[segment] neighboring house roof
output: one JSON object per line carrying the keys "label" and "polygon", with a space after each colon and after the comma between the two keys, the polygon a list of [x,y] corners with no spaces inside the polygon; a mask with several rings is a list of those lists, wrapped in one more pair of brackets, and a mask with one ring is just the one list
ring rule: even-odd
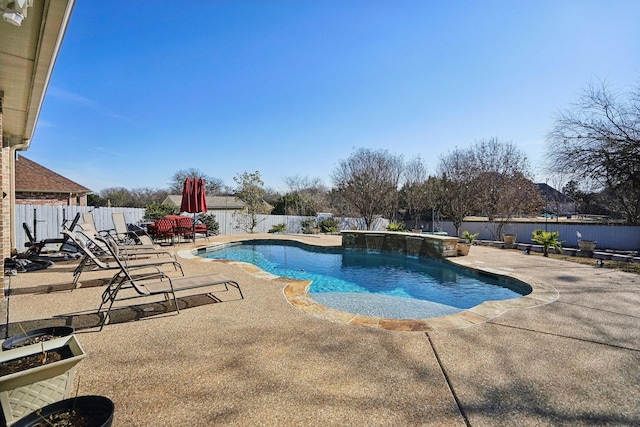
{"label": "neighboring house roof", "polygon": [[[207,206],[208,210],[241,210],[245,208],[245,204],[233,196],[206,196]],[[180,207],[182,200],[182,195],[168,195],[163,202],[163,204],[168,204]]]}
{"label": "neighboring house roof", "polygon": [[536,183],[535,185],[543,196],[550,201],[555,201],[561,203],[572,203],[575,201],[569,197],[545,183]]}
{"label": "neighboring house roof", "polygon": [[92,190],[64,177],[37,163],[32,161],[19,154],[15,164],[15,192],[62,193],[87,194],[92,192]]}

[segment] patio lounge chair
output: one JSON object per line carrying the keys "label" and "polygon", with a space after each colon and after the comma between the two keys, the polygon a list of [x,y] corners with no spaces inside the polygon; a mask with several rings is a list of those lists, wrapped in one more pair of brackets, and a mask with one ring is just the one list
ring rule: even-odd
{"label": "patio lounge chair", "polygon": [[85,224],[85,227],[93,227],[94,230],[96,230],[96,234],[103,235],[108,235],[114,232],[114,230],[112,229],[97,230],[93,216],[94,215],[90,212],[85,212],[87,213],[82,213],[82,224]]}
{"label": "patio lounge chair", "polygon": [[[88,247],[83,240],[79,238],[72,232],[64,229],[63,233],[68,236],[70,240],[76,244],[84,256],[73,272],[73,284],[77,286],[77,283],[81,274],[87,266],[93,265],[98,269],[103,270],[121,270],[120,264],[112,258],[103,260],[101,258],[103,254],[97,254]],[[161,258],[148,258],[127,260],[127,264],[130,269],[134,268],[139,269],[152,268],[159,272],[159,267],[168,264],[172,264],[177,271],[178,267],[184,277],[184,272],[180,263],[175,258],[169,257],[163,257]],[[118,271],[112,278],[110,283],[116,282],[120,277],[120,271]]]}
{"label": "patio lounge chair", "polygon": [[[62,233],[64,235],[60,238],[52,238],[41,240],[40,242],[36,242],[27,224],[23,222],[23,228],[28,238],[29,242],[24,245],[28,247],[26,256],[34,255],[39,256],[42,250],[46,245],[51,244],[59,245],[59,251],[70,251],[74,252],[78,249],[73,246],[68,244],[68,237]],[[64,221],[63,225],[63,230],[66,229],[73,230],[79,221],[81,213],[78,213],[68,227]]]}
{"label": "patio lounge chair", "polygon": [[[143,244],[153,244],[153,242],[143,229],[140,228],[138,232],[131,231],[127,223],[123,212],[112,212],[112,219],[114,227],[114,236],[120,244],[138,245]],[[144,236],[148,239],[143,239]],[[137,233],[144,233],[141,235]]]}
{"label": "patio lounge chair", "polygon": [[[119,247],[126,248],[130,250],[159,250],[162,248],[160,246],[155,244],[150,240],[146,241],[140,240],[140,244],[118,243]],[[83,231],[83,234],[93,236],[109,236],[113,237],[112,233],[104,231],[102,232],[97,231],[93,223],[82,223],[78,225],[79,229]]]}
{"label": "patio lounge chair", "polygon": [[[180,313],[175,292],[216,285],[224,285],[225,291],[229,291],[229,286],[235,287],[239,291],[240,299],[244,298],[238,283],[220,274],[213,274],[173,278],[161,272],[154,273],[144,276],[132,277],[130,265],[112,250],[113,245],[108,244],[101,236],[97,239],[103,240],[111,250],[111,254],[121,270],[122,280],[110,283],[102,295],[102,301],[98,310],[99,315],[104,305],[108,305],[100,324],[100,331],[106,323],[114,303],[120,290],[130,288],[134,290],[139,297],[163,294],[166,301],[175,306],[176,315]],[[124,297],[123,300],[134,297]]]}
{"label": "patio lounge chair", "polygon": [[[162,248],[155,245],[142,245],[120,244],[112,240],[112,244],[114,245],[114,249],[118,252],[119,256],[129,259],[143,257],[158,256],[164,255],[175,259],[175,253],[171,250]],[[92,231],[86,232],[80,224],[81,229],[76,232],[76,237],[78,234],[86,240],[85,244],[89,246],[97,256],[104,255],[111,259],[108,249],[103,240],[98,240]]]}

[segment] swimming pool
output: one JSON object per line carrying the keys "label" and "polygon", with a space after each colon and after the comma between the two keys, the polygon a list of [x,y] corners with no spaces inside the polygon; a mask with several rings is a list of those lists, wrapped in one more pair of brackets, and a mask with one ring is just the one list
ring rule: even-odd
{"label": "swimming pool", "polygon": [[309,290],[310,296],[319,303],[338,310],[365,315],[401,319],[433,317],[453,314],[478,305],[485,301],[518,298],[530,291],[517,284],[458,266],[445,261],[425,258],[409,257],[403,254],[384,252],[376,253],[338,248],[323,248],[307,245],[295,241],[251,240],[208,249],[198,255],[208,258],[233,260],[251,263],[274,275],[312,281]]}

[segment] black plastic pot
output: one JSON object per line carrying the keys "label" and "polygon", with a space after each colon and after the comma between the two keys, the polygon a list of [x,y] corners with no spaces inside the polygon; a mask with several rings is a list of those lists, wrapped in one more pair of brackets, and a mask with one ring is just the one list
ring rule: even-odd
{"label": "black plastic pot", "polygon": [[110,427],[112,424],[115,407],[114,403],[108,398],[103,396],[87,395],[62,400],[48,405],[40,409],[39,413],[33,412],[26,416],[21,418],[11,425],[13,427],[34,427],[49,417],[68,411],[74,408],[87,414],[91,414],[95,417],[92,421],[92,423],[87,425],[99,427]]}
{"label": "black plastic pot", "polygon": [[28,340],[47,335],[51,335],[55,337],[63,337],[68,336],[74,333],[74,328],[67,326],[57,326],[53,327],[48,327],[27,331],[26,334],[22,333],[12,336],[2,342],[2,349],[7,350],[15,348],[25,344]]}

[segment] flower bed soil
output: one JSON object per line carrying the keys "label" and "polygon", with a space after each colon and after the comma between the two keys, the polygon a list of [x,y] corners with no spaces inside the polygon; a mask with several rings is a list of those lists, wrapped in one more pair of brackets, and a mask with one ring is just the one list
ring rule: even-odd
{"label": "flower bed soil", "polygon": [[0,363],[0,377],[29,369],[66,359],[74,356],[69,346],[65,346],[58,348],[26,356]]}
{"label": "flower bed soil", "polygon": [[28,345],[35,344],[53,339],[61,337],[58,335],[47,334],[45,335],[38,336],[31,338],[30,338],[26,341],[22,343],[14,345],[13,348],[17,348],[22,347]]}

